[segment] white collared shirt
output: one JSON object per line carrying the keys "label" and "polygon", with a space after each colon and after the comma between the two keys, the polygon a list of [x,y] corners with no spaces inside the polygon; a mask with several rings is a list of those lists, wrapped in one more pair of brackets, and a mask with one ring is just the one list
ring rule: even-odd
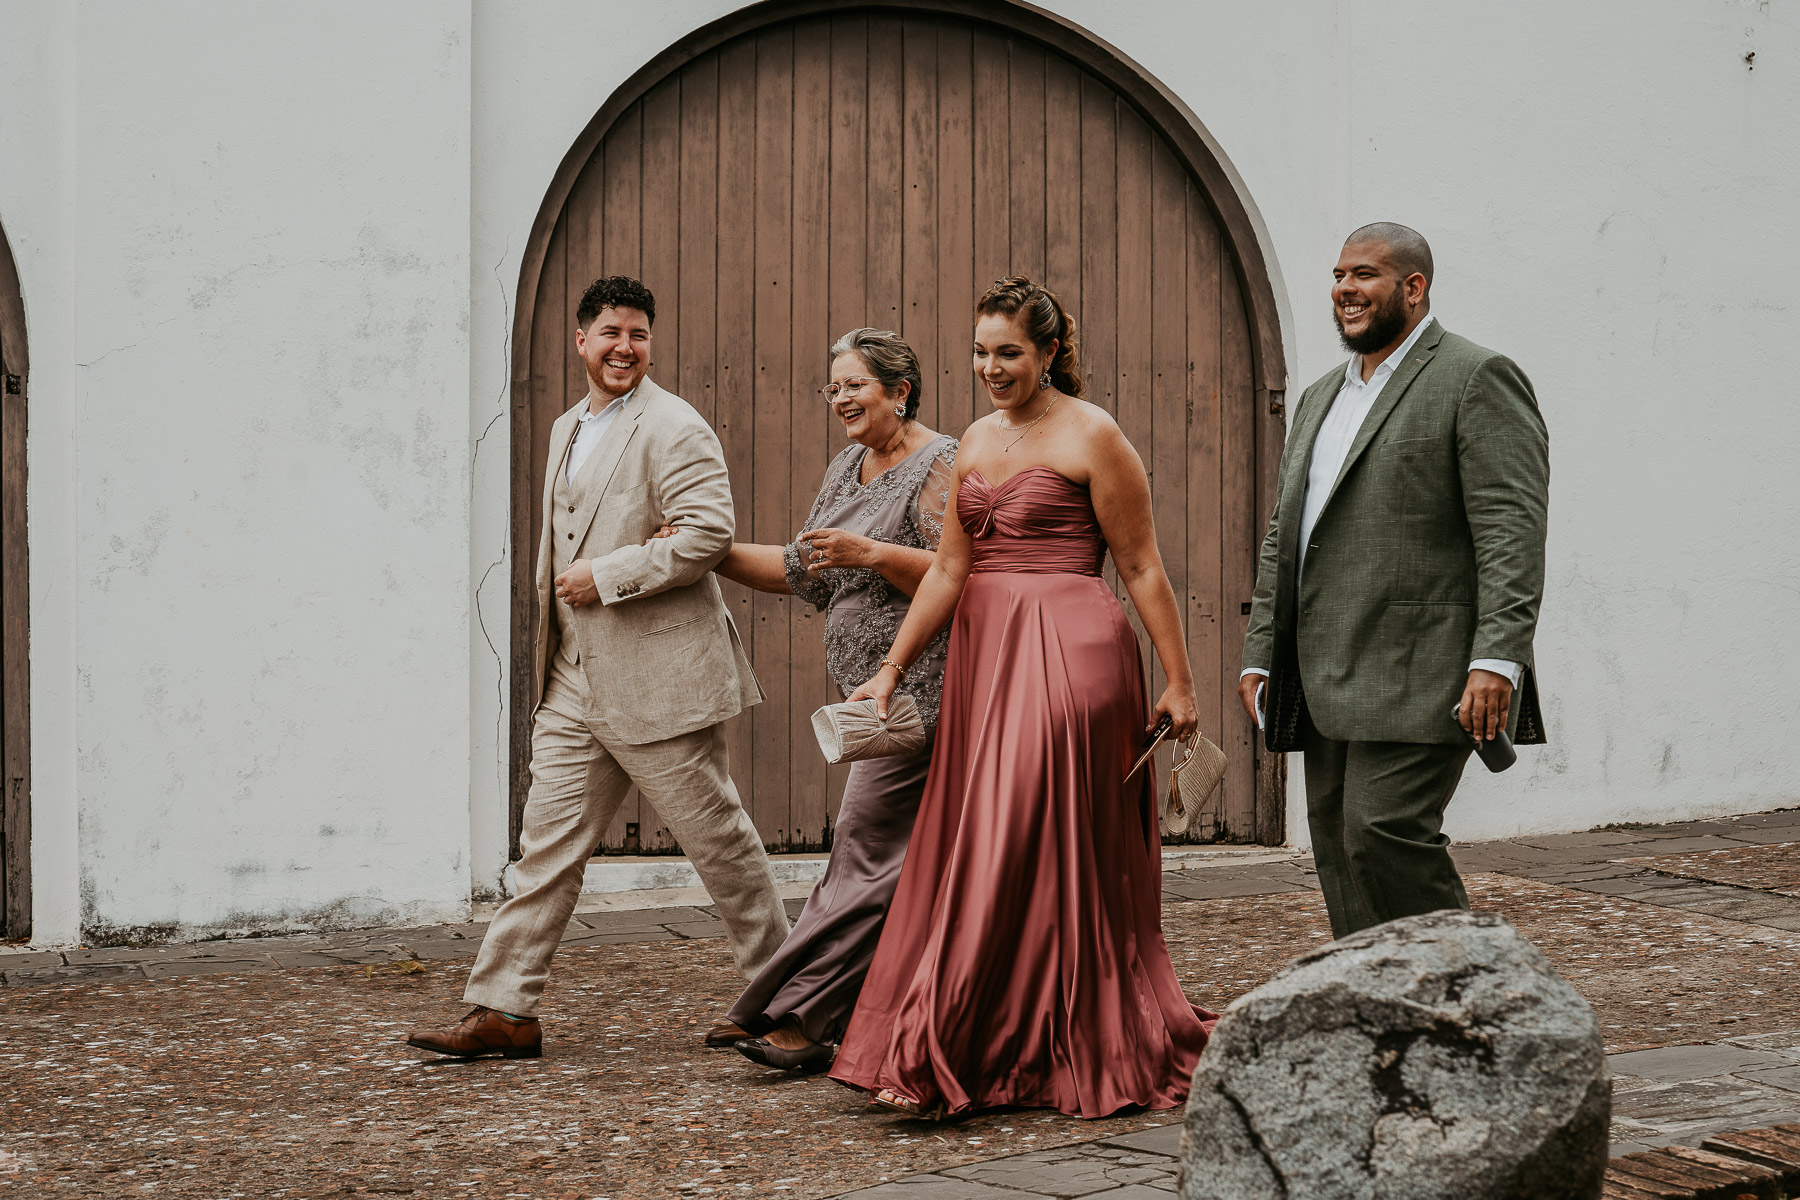
{"label": "white collared shirt", "polygon": [[635,392],[635,388],[618,398],[597,413],[591,412],[591,397],[578,414],[578,428],[566,458],[566,478],[572,484],[581,467],[597,445],[624,405]]}
{"label": "white collared shirt", "polygon": [[[1405,340],[1375,368],[1365,383],[1362,377],[1362,355],[1353,355],[1346,367],[1344,380],[1320,426],[1314,442],[1308,467],[1307,484],[1300,521],[1296,581],[1301,577],[1311,537],[1356,438],[1388,382],[1436,317],[1428,314]],[[1470,663],[1470,670],[1481,669],[1506,676],[1516,689],[1522,677],[1522,665],[1505,660],[1479,659]],[[1265,669],[1251,667],[1240,674],[1269,674]]]}

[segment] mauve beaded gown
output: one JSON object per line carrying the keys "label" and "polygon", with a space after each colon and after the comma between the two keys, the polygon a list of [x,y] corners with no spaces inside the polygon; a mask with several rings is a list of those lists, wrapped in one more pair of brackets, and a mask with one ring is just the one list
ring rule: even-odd
{"label": "mauve beaded gown", "polygon": [[1160,838],[1149,771],[1120,784],[1144,737],[1148,713],[1138,644],[1121,605],[1100,577],[1106,547],[1086,489],[1047,468],[1033,466],[994,486],[971,470],[957,496],[957,516],[972,539],[972,568],[953,620],[935,751],[901,880],[831,1077],[863,1089],[887,1088],[930,1109],[942,1102],[951,1113],[996,1106],[1046,1107],[1092,1119],[1135,1106],[1161,1110],[1181,1103],[1216,1016],[1189,1003],[1176,978],[1160,928]]}

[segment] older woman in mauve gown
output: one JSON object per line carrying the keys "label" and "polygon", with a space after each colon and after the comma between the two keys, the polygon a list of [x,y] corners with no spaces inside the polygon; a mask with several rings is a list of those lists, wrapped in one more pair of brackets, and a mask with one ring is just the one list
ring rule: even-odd
{"label": "older woman in mauve gown", "polygon": [[[827,666],[842,695],[872,675],[898,630],[938,544],[957,442],[916,421],[922,381],[918,361],[910,346],[894,333],[864,328],[843,335],[828,351],[830,381],[823,393],[853,443],[833,460],[801,534],[786,546],[738,543],[716,570],[729,579],[763,591],[793,594],[828,613],[824,635]],[[711,1047],[733,1047],[758,1063],[803,1071],[828,1067],[862,986],[901,868],[932,754],[930,736],[915,754],[855,762],[850,768],[826,873],[811,894],[790,936],[705,1041]],[[902,690],[914,698],[930,734],[935,732],[947,635],[926,640]]]}
{"label": "older woman in mauve gown", "polygon": [[[998,281],[977,303],[973,365],[997,410],[969,427],[957,459],[943,538],[895,643],[856,697],[886,698],[947,624],[952,625],[937,745],[904,869],[877,952],[831,1074],[891,1108],[926,1117],[1003,1105],[1055,1108],[1070,1115],[1101,1117],[1128,1107],[1169,1108],[1182,1102],[1215,1016],[1189,1003],[1175,975],[1160,927],[1160,836],[1149,772],[1121,783],[1152,720],[1167,716],[1178,738],[1197,729],[1195,690],[1174,595],[1157,550],[1146,470],[1107,411],[1083,400],[1073,322],[1054,295],[1027,278]],[[1153,706],[1147,702],[1138,644],[1124,611],[1100,574],[1109,551],[1162,664],[1169,684]]]}

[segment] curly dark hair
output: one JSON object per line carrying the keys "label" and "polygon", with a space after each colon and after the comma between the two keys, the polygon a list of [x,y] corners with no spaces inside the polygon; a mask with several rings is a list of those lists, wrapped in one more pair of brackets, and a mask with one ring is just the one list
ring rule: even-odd
{"label": "curly dark hair", "polygon": [[618,275],[599,278],[587,287],[581,297],[576,312],[577,325],[585,330],[603,309],[610,307],[627,307],[642,310],[653,326],[655,317],[655,301],[652,293],[643,283],[632,277]]}
{"label": "curly dark hair", "polygon": [[1085,385],[1080,363],[1075,321],[1054,293],[1024,275],[1014,275],[995,282],[978,300],[975,310],[977,316],[996,314],[1019,318],[1027,335],[1040,350],[1056,340],[1058,347],[1049,371],[1053,385],[1066,394],[1081,398]]}

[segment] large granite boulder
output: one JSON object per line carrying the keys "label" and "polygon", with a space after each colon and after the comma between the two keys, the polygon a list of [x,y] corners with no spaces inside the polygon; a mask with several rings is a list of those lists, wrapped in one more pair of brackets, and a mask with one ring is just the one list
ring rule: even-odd
{"label": "large granite boulder", "polygon": [[1446,911],[1386,923],[1295,958],[1277,977],[1229,1006],[1199,1064],[1186,1111],[1179,1193],[1183,1200],[1402,1200],[1574,1200],[1601,1196],[1612,1092],[1596,1013],[1516,930],[1497,915]]}

